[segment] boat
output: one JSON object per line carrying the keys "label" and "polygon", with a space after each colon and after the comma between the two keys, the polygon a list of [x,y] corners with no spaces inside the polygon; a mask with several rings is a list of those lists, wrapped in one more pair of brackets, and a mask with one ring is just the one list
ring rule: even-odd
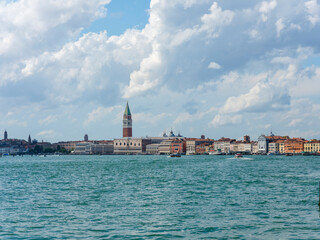
{"label": "boat", "polygon": [[210,150],[209,155],[225,155],[225,153],[223,153],[220,151],[211,151]]}
{"label": "boat", "polygon": [[244,156],[242,154],[238,153],[237,154],[236,153],[234,157],[237,158],[242,158]]}
{"label": "boat", "polygon": [[173,153],[168,156],[169,157],[181,157],[181,154],[179,153]]}

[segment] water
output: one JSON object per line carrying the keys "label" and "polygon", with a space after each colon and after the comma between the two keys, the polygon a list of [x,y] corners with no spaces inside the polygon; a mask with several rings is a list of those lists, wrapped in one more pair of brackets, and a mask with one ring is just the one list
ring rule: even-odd
{"label": "water", "polygon": [[234,159],[229,156],[184,156],[180,158],[168,158],[164,156],[59,156],[37,157],[26,156],[22,157],[0,157],[0,239],[167,239],[171,238],[202,239],[222,238],[231,239],[320,239],[320,223],[318,201],[318,194],[320,175],[320,157],[251,156],[246,159]]}

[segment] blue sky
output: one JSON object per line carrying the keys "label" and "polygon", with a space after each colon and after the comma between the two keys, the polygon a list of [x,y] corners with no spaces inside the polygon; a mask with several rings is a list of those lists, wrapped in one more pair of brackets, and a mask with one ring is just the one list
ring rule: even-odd
{"label": "blue sky", "polygon": [[107,13],[105,17],[98,19],[90,24],[90,26],[84,29],[82,33],[95,32],[107,31],[109,35],[118,35],[122,34],[126,30],[131,28],[142,29],[147,24],[149,15],[148,12],[150,4],[150,1],[144,0],[118,0],[112,1],[106,5]]}
{"label": "blue sky", "polygon": [[118,0],[75,0],[67,4],[55,1],[27,0],[8,1],[0,2],[0,133],[7,129],[9,137],[26,139],[30,133],[33,138],[51,142],[82,139],[85,133],[92,139],[111,139],[121,137],[122,131],[121,120],[125,105],[128,100],[133,116],[133,133],[134,137],[149,136],[160,136],[163,131],[180,131],[184,136],[199,137],[202,133],[211,138],[230,137],[239,139],[248,134],[254,140],[261,134],[267,134],[272,130],[275,134],[320,139],[320,5],[319,0],[267,0],[263,1],[199,0],[134,0],[130,1]]}

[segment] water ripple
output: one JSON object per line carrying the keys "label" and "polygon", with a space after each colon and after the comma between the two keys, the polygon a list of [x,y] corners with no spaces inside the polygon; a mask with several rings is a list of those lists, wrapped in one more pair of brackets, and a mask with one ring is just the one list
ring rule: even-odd
{"label": "water ripple", "polygon": [[185,156],[175,160],[161,156],[66,156],[42,158],[25,156],[16,158],[4,157],[0,159],[0,239],[167,239],[171,238],[208,239],[216,238],[223,239],[237,238],[244,239],[316,239],[320,237],[318,198],[318,182],[320,178],[319,158],[311,157],[253,156],[248,161],[230,158],[226,156]]}

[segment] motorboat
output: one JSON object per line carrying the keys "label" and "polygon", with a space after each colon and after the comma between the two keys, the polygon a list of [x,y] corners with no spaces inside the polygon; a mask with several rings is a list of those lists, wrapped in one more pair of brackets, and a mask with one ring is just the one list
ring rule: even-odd
{"label": "motorboat", "polygon": [[225,155],[225,153],[223,153],[220,151],[211,151],[210,150],[209,155]]}
{"label": "motorboat", "polygon": [[234,157],[237,158],[242,158],[244,156],[242,154],[238,153],[237,154],[236,153]]}
{"label": "motorboat", "polygon": [[181,157],[181,154],[179,153],[173,153],[168,156],[169,157]]}

